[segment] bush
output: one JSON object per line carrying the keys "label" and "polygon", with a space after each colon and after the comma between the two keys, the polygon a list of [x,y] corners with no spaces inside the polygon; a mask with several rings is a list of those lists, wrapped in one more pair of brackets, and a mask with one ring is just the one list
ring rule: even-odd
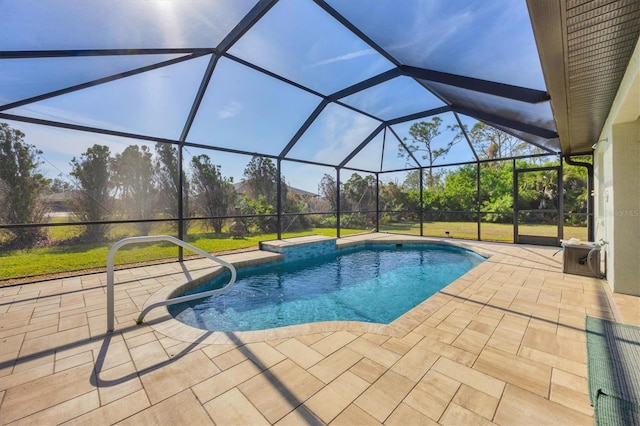
{"label": "bush", "polygon": [[485,201],[482,206],[481,211],[488,214],[483,215],[485,221],[495,223],[511,223],[513,219],[513,197],[509,194],[505,194],[494,200],[493,202]]}

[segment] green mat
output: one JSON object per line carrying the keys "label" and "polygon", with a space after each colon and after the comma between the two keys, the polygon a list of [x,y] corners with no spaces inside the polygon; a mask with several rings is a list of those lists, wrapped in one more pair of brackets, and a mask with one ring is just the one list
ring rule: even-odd
{"label": "green mat", "polygon": [[618,425],[623,426],[640,425],[640,405],[635,404],[608,395],[600,394],[597,403],[595,407],[594,418],[596,425]]}
{"label": "green mat", "polygon": [[590,317],[586,318],[587,361],[588,373],[589,395],[590,401],[595,409],[595,418],[596,424],[640,424],[640,327],[633,326]]}

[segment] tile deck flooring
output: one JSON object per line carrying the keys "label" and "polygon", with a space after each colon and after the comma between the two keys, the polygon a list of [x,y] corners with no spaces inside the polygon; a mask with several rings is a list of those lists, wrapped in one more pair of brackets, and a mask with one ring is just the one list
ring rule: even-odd
{"label": "tile deck flooring", "polygon": [[[584,322],[587,315],[640,325],[640,298],[610,293],[605,281],[561,273],[561,255],[553,257],[556,248],[475,242],[463,243],[490,255],[489,259],[390,325],[338,322],[311,324],[257,332],[229,333],[197,331],[170,318],[164,308],[155,309],[139,327],[133,321],[144,305],[167,296],[172,288],[210,272],[211,262],[204,259],[116,271],[115,295],[116,330],[106,333],[106,274],[96,274],[0,288],[0,424],[185,424],[367,424],[407,425],[412,424],[593,424],[593,410],[588,401]],[[249,262],[274,255],[253,252],[224,256],[232,262]],[[340,243],[366,239],[412,239],[384,234],[340,238]]]}

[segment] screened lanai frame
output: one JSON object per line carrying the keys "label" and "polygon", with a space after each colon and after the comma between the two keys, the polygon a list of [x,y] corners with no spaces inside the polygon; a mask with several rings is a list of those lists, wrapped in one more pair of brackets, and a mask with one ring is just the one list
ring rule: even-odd
{"label": "screened lanai frame", "polygon": [[[219,34],[215,47],[180,47],[92,48],[48,48],[11,39],[0,45],[0,64],[12,61],[44,60],[58,58],[111,58],[168,56],[168,60],[156,61],[128,70],[62,87],[0,101],[0,119],[55,127],[155,143],[164,142],[178,147],[179,166],[183,167],[183,149],[192,148],[251,156],[256,154],[276,161],[279,178],[283,161],[332,168],[336,170],[336,182],[340,182],[345,170],[375,174],[377,183],[385,173],[416,170],[422,174],[428,167],[407,148],[393,126],[448,113],[462,126],[462,116],[486,123],[521,139],[542,151],[538,156],[560,156],[560,147],[547,92],[541,78],[529,87],[499,80],[516,75],[506,72],[500,77],[480,78],[475,67],[465,68],[466,74],[441,68],[447,62],[435,61],[439,66],[431,68],[422,63],[425,59],[410,48],[394,46],[395,41],[402,42],[403,35],[383,26],[385,31],[375,30],[376,20],[370,16],[395,13],[393,2],[376,2],[376,6],[335,0],[295,2],[288,0],[262,0],[242,2],[229,2],[225,5],[240,10],[227,15],[235,17],[237,22],[227,31]],[[175,65],[199,59],[205,66],[197,89],[178,136],[171,138],[54,120],[30,114],[24,107]],[[266,152],[231,146],[216,146],[190,140],[190,134],[214,76],[223,62],[236,64],[280,82],[285,86],[307,94],[318,101],[289,140],[282,143],[282,149]],[[331,22],[331,28],[351,34],[358,46],[366,46],[380,62],[371,67],[377,71],[341,88],[331,87],[331,79],[307,82],[288,69],[275,71],[269,64],[259,65],[242,54],[262,33],[252,33],[253,28],[266,26],[276,13],[286,14],[286,8],[308,8],[325,22]],[[301,141],[326,110],[335,107],[358,114],[376,125],[342,157],[332,163],[296,157],[295,152]],[[401,80],[424,90],[424,106],[434,99],[440,103],[427,108],[411,105],[412,110],[390,116],[385,112],[373,113],[358,103],[357,96]],[[371,162],[372,167],[353,167],[348,164],[380,134],[404,147],[413,162],[402,169],[383,169],[379,157]],[[477,163],[477,170],[485,160],[477,155],[467,133],[463,134],[473,156],[472,161],[437,165],[454,166]],[[282,236],[282,188],[278,177],[277,204],[278,237]],[[14,19],[26,25],[25,32],[32,30],[41,37],[56,24],[55,20],[38,34],[35,29],[42,22]],[[342,212],[338,203],[338,211],[325,213],[336,215],[336,233],[340,237],[340,217]],[[178,222],[188,220],[178,202]],[[8,224],[1,227],[43,226],[43,224]],[[422,207],[419,211],[421,235],[424,215]],[[478,240],[480,236],[481,219],[478,203]],[[381,213],[377,202],[375,214],[378,219]],[[460,63],[454,61],[454,70],[459,71]],[[505,157],[500,159],[515,162],[516,158]],[[178,226],[181,240],[183,226]],[[278,41],[281,34],[273,36]],[[294,15],[302,21],[302,15]],[[137,222],[131,220],[113,222]]]}

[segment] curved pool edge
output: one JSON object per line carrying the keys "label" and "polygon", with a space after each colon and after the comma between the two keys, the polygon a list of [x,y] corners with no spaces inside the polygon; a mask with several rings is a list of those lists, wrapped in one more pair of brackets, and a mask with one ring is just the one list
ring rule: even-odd
{"label": "curved pool edge", "polygon": [[[474,272],[473,268],[437,293],[422,302],[389,324],[385,324],[351,321],[331,321],[300,324],[262,330],[229,332],[204,330],[190,326],[175,319],[169,312],[166,306],[150,311],[144,322],[155,331],[178,341],[202,344],[244,344],[295,337],[303,335],[328,332],[345,331],[357,333],[372,333],[386,335],[392,337],[403,337],[452,298],[449,290],[462,284],[465,288],[472,282],[464,277]],[[491,253],[462,242],[423,237],[388,234],[368,234],[359,238],[347,237],[336,242],[336,249],[352,247],[360,245],[391,244],[429,244],[449,246],[465,249],[486,258],[491,257]],[[212,271],[188,282],[166,286],[150,296],[144,304],[145,307],[158,301],[162,301],[183,293],[211,279],[224,272],[223,267],[215,266]],[[234,259],[235,255],[220,256],[239,268],[282,260],[282,255],[269,252],[254,251],[249,253],[255,258]]]}
{"label": "curved pool edge", "polygon": [[[167,337],[183,342],[203,344],[244,344],[295,337],[312,334],[343,331],[362,334],[371,333],[400,338],[411,332],[414,328],[423,322],[424,318],[431,315],[452,298],[437,293],[389,324],[372,323],[353,321],[335,321],[319,322],[287,326],[263,330],[227,332],[202,330],[188,325],[173,318],[165,306],[149,313],[146,323],[157,332]],[[172,289],[156,292],[156,295],[168,294]],[[445,289],[463,278],[463,276],[449,285]]]}
{"label": "curved pool edge", "polygon": [[[355,242],[338,240],[335,245],[339,248],[344,248],[353,247],[362,244],[366,245],[385,244],[427,244],[454,247],[467,250],[485,258],[490,258],[492,254],[482,249],[458,240],[448,240],[426,237],[410,236],[391,234],[382,234],[382,237],[374,237],[364,240],[364,244],[358,241]],[[376,236],[381,234],[372,234]]]}

